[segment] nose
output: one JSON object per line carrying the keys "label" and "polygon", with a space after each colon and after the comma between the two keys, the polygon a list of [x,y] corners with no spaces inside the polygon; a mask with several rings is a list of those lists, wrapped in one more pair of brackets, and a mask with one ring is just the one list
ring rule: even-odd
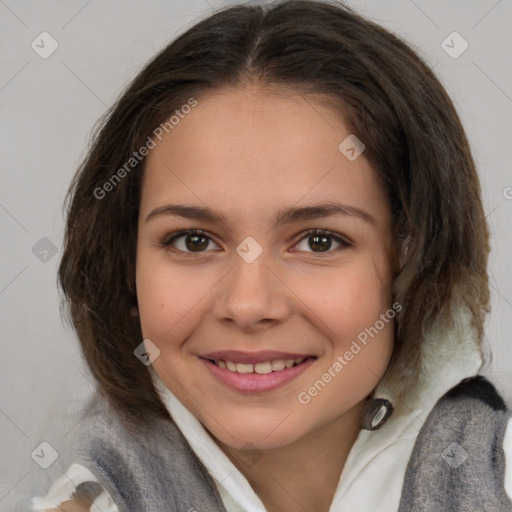
{"label": "nose", "polygon": [[245,332],[255,332],[283,321],[289,316],[291,307],[291,293],[282,280],[270,266],[264,252],[250,264],[236,254],[234,258],[233,266],[220,284],[213,308],[215,318],[221,322],[234,324],[241,330]]}

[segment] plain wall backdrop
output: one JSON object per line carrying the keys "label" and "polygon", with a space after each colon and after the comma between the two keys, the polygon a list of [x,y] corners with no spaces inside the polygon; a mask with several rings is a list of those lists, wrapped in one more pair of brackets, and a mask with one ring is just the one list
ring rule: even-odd
{"label": "plain wall backdrop", "polygon": [[[47,469],[40,468],[31,455],[42,442],[48,442],[56,451],[79,420],[80,411],[93,389],[72,331],[61,319],[56,284],[56,272],[61,252],[64,221],[62,207],[65,194],[77,165],[85,154],[92,127],[145,62],[174,37],[218,7],[236,3],[205,0],[100,1],[96,0],[46,1],[0,0],[0,120],[1,124],[0,203],[1,254],[0,277],[1,344],[0,365],[0,511],[28,511],[28,498],[34,494],[45,494],[51,482],[67,469],[66,462],[60,458]],[[512,330],[512,171],[512,59],[512,0],[387,0],[353,0],[345,3],[407,40],[430,63],[455,102],[471,143],[481,178],[485,207],[492,234],[492,251],[489,268],[492,293],[492,311],[487,321],[486,344],[494,359],[483,371],[511,403],[512,373],[512,346],[509,335]]]}

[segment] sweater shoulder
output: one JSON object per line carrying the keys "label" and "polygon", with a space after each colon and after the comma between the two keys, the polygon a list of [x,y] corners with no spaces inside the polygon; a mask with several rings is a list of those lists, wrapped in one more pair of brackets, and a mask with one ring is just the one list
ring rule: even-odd
{"label": "sweater shoulder", "polygon": [[187,502],[189,507],[206,512],[225,512],[219,492],[215,481],[201,462],[178,427],[171,418],[162,418],[155,415],[147,416],[139,426],[125,423],[105,402],[100,402],[80,423],[70,440],[72,459],[90,469],[96,476],[120,510],[146,510],[150,500],[152,510],[181,510]]}
{"label": "sweater shoulder", "polygon": [[31,501],[31,511],[38,512],[88,512],[99,509],[103,512],[118,512],[118,509],[104,487],[98,483],[97,478],[92,474],[90,470],[79,464],[73,463],[62,476],[56,479],[48,490],[45,496],[34,496]]}
{"label": "sweater shoulder", "polygon": [[510,420],[510,412],[492,383],[481,375],[464,379],[449,391],[436,403],[419,432],[406,470],[399,511],[448,510],[470,510],[492,512],[512,511],[512,504],[506,490],[508,489],[504,445],[505,434]]}
{"label": "sweater shoulder", "polygon": [[449,401],[467,399],[478,400],[495,411],[506,411],[507,407],[503,399],[498,392],[493,384],[485,377],[481,375],[465,378],[461,382],[451,389],[443,396],[442,400]]}

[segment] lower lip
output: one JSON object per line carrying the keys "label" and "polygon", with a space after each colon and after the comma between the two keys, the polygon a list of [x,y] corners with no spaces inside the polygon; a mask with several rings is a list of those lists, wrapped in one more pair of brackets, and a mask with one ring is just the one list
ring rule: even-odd
{"label": "lower lip", "polygon": [[235,372],[219,367],[208,359],[200,358],[212,374],[223,383],[235,390],[243,392],[265,392],[274,390],[280,387],[296,378],[306,370],[317,359],[313,358],[308,359],[296,366],[273,372],[266,374],[249,373],[245,374]]}

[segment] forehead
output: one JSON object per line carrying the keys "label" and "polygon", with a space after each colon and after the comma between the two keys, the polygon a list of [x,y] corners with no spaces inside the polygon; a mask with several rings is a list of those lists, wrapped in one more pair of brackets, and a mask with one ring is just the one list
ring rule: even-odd
{"label": "forehead", "polygon": [[376,216],[386,215],[387,206],[382,185],[363,154],[352,162],[340,151],[339,146],[352,132],[338,110],[329,106],[324,97],[300,94],[290,89],[272,90],[252,86],[250,87],[221,89],[197,97],[197,104],[150,152],[147,158],[142,193],[141,210],[179,200],[232,210],[273,215],[270,209],[288,205],[305,204],[321,201],[344,202],[370,208]]}

